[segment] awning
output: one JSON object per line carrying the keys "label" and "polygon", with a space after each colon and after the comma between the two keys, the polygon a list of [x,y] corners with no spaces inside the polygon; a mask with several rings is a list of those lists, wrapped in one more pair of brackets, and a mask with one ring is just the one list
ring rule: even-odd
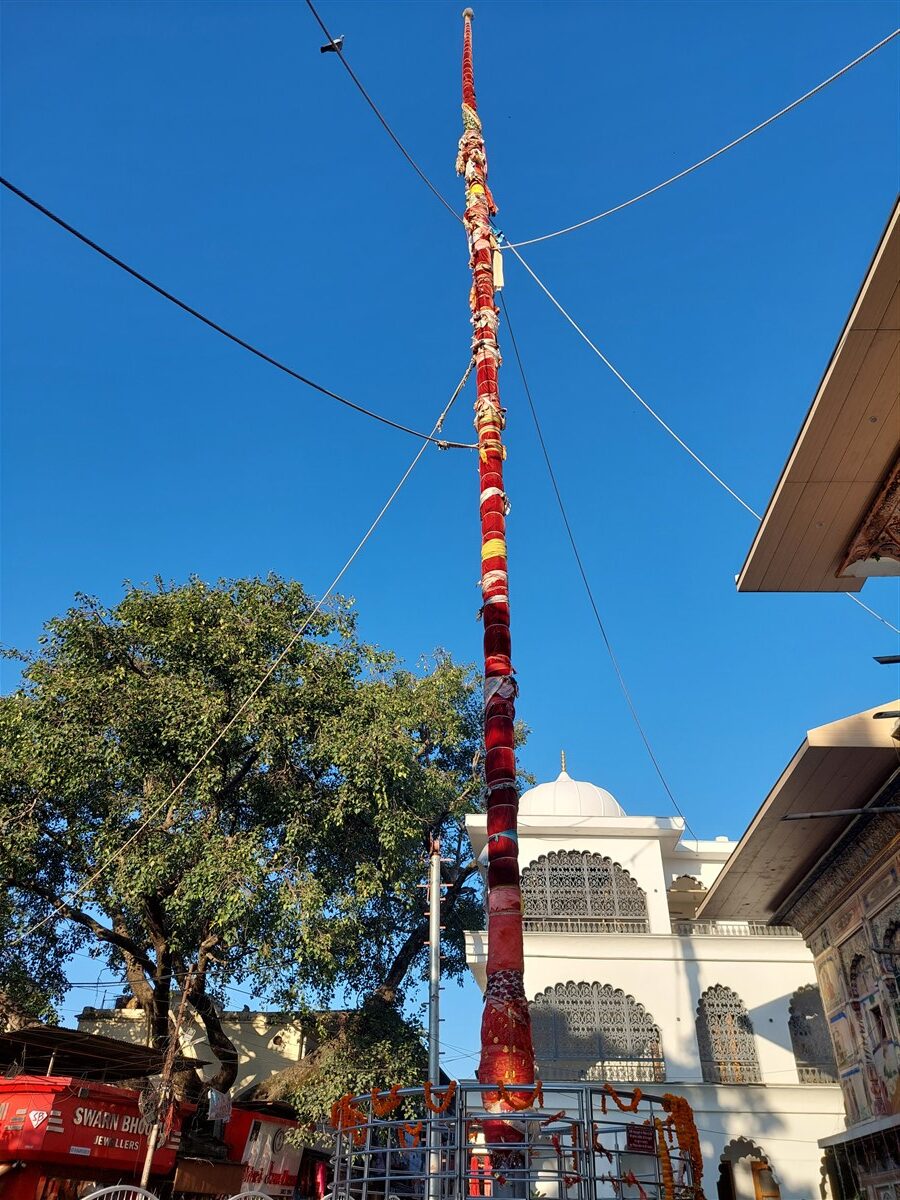
{"label": "awning", "polygon": [[819,1140],[818,1147],[824,1148],[841,1145],[861,1139],[874,1134],[879,1134],[892,1129],[900,1129],[900,1113],[863,1122],[841,1132]]}
{"label": "awning", "polygon": [[[900,448],[900,201],[892,213],[848,319],[760,525],[737,581],[738,591],[859,591],[867,575],[900,573],[900,565],[891,557],[845,565],[845,555],[876,502],[894,504],[895,496],[884,496]],[[884,523],[884,513],[872,517]]]}
{"label": "awning", "polygon": [[[897,742],[891,737],[896,721],[873,718],[877,711],[898,709],[900,702],[896,700],[811,730],[778,780],[700,905],[697,918],[779,922],[779,909],[825,853],[831,850],[860,812],[898,770]],[[853,814],[802,820],[784,820],[786,815],[834,810],[853,810]]]}
{"label": "awning", "polygon": [[[53,1026],[36,1024],[17,1030],[0,1033],[0,1067],[18,1067],[19,1071],[37,1075],[75,1076],[79,1078],[109,1081],[148,1077],[162,1072],[164,1053],[158,1050],[120,1040]],[[178,1055],[175,1060],[175,1070],[184,1070],[207,1064],[203,1061]]]}

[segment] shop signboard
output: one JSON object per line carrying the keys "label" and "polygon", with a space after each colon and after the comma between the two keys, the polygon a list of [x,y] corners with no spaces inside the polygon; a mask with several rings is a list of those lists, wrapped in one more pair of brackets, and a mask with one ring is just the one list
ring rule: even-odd
{"label": "shop signboard", "polygon": [[303,1151],[288,1141],[288,1133],[297,1128],[297,1122],[235,1107],[225,1130],[224,1137],[232,1159],[244,1163],[242,1191],[260,1193],[276,1198],[289,1198],[293,1196],[298,1177]]}
{"label": "shop signboard", "polygon": [[[0,1079],[0,1162],[18,1161],[76,1165],[88,1169],[113,1170],[131,1176],[140,1173],[146,1154],[149,1125],[139,1110],[139,1093],[132,1090],[58,1076],[45,1077],[23,1075],[10,1079]],[[176,1149],[180,1138],[181,1115],[176,1112],[171,1130],[165,1142],[154,1153],[151,1170],[155,1174],[167,1174],[174,1166]]]}

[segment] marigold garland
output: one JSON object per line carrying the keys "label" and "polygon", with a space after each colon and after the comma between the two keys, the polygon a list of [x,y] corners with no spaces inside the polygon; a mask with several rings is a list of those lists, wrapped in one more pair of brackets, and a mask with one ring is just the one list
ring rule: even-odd
{"label": "marigold garland", "polygon": [[345,1131],[349,1133],[355,1145],[362,1145],[365,1140],[365,1131],[362,1127],[366,1119],[366,1114],[352,1104],[353,1096],[349,1092],[333,1104],[331,1110],[331,1126],[338,1132]]}
{"label": "marigold garland", "polygon": [[521,1098],[514,1096],[503,1083],[497,1084],[497,1090],[502,1100],[514,1110],[519,1111],[534,1107],[542,1109],[544,1101],[541,1082],[538,1081],[529,1097]]}
{"label": "marigold garland", "polygon": [[664,1200],[675,1200],[674,1175],[667,1140],[668,1129],[661,1119],[657,1117],[653,1119],[657,1137],[657,1143],[664,1196]]}
{"label": "marigold garland", "polygon": [[572,1158],[571,1171],[566,1170],[565,1156],[559,1135],[553,1134],[550,1139],[557,1157],[558,1170],[562,1177],[563,1183],[566,1189],[570,1188],[582,1178],[578,1170],[577,1156],[573,1154]]}
{"label": "marigold garland", "polygon": [[452,1102],[457,1089],[457,1081],[451,1081],[441,1098],[438,1092],[433,1092],[430,1082],[426,1081],[424,1085],[424,1097],[427,1108],[434,1114],[442,1114],[446,1112]]}
{"label": "marigold garland", "polygon": [[[603,1091],[611,1097],[620,1111],[624,1111],[636,1112],[640,1104],[643,1094],[640,1088],[635,1088],[633,1092],[631,1101],[627,1104],[621,1099],[612,1084],[607,1082],[603,1086]],[[602,1112],[606,1114],[605,1095],[602,1104]]]}
{"label": "marigold garland", "polygon": [[628,1186],[637,1188],[640,1200],[648,1200],[647,1194],[640,1181],[638,1180],[633,1171],[627,1171],[622,1178],[623,1182]]}
{"label": "marigold garland", "polygon": [[598,1132],[598,1127],[595,1123],[592,1127],[593,1134],[592,1139],[593,1148],[596,1153],[605,1156],[610,1163],[612,1163],[612,1153],[603,1146],[599,1139]]}
{"label": "marigold garland", "polygon": [[372,1113],[378,1118],[382,1118],[388,1115],[402,1103],[402,1099],[399,1094],[401,1088],[401,1084],[394,1084],[385,1094],[385,1099],[381,1100],[381,1094],[378,1089],[374,1088],[370,1092]]}
{"label": "marigold garland", "polygon": [[693,1112],[689,1103],[684,1097],[666,1093],[662,1098],[663,1109],[671,1115],[679,1149],[687,1158],[691,1166],[693,1190],[698,1200],[705,1200],[702,1184],[703,1164],[701,1149]]}
{"label": "marigold garland", "polygon": [[423,1127],[421,1120],[414,1124],[404,1123],[403,1128],[410,1139],[410,1144],[412,1148],[418,1147],[420,1143]]}

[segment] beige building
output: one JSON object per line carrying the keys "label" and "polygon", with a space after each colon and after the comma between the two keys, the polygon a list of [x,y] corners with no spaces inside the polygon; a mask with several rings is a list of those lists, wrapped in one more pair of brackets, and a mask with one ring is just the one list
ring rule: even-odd
{"label": "beige building", "polygon": [[[312,1050],[314,1044],[295,1018],[280,1013],[245,1011],[226,1011],[221,1014],[224,1031],[236,1047],[239,1057],[238,1075],[231,1092],[233,1098],[239,1100],[258,1084],[299,1061]],[[147,1017],[141,1008],[96,1009],[88,1007],[78,1017],[78,1030],[139,1044],[147,1044]],[[219,1068],[219,1062],[209,1045],[202,1023],[190,1012],[183,1026],[180,1041],[185,1057],[199,1059],[209,1064],[201,1070],[205,1078],[211,1078]]]}
{"label": "beige building", "polygon": [[[557,780],[526,791],[520,799],[519,834],[525,929],[525,985],[531,1008],[538,1068],[544,1079],[601,1079],[683,1094],[694,1108],[706,1170],[706,1194],[728,1200],[812,1200],[820,1195],[823,1155],[816,1143],[824,1128],[837,1133],[843,1126],[841,1097],[810,952],[792,928],[745,920],[697,920],[697,906],[719,875],[736,845],[724,837],[697,841],[686,837],[680,818],[628,816],[612,794],[562,773]],[[484,988],[487,950],[485,931],[467,934],[467,960],[476,979]],[[486,816],[466,818],[475,853],[486,845]]]}

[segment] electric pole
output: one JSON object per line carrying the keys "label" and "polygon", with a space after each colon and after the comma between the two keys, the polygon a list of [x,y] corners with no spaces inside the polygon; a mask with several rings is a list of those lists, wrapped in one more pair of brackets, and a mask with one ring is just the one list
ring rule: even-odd
{"label": "electric pole", "polygon": [[[430,1084],[435,1089],[440,1082],[440,979],[441,923],[441,855],[439,839],[433,838],[431,845],[429,864],[429,1060],[428,1075]],[[429,1117],[428,1135],[429,1155],[428,1188],[428,1200],[440,1200],[440,1170],[441,1164],[439,1127],[433,1113]]]}

